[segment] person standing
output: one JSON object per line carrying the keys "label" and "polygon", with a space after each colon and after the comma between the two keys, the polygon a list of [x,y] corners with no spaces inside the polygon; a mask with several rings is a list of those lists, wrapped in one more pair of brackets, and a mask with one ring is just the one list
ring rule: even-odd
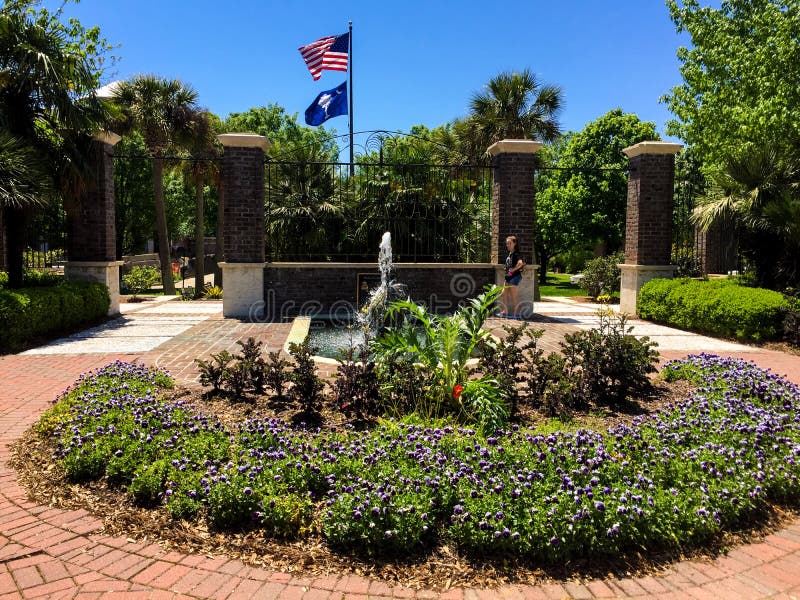
{"label": "person standing", "polygon": [[518,241],[516,236],[510,235],[505,239],[506,246],[509,253],[505,262],[505,279],[506,287],[504,288],[501,302],[504,306],[504,310],[501,309],[500,316],[506,316],[516,318],[517,314],[518,296],[518,287],[522,279],[522,273],[524,269],[524,262],[518,250]]}

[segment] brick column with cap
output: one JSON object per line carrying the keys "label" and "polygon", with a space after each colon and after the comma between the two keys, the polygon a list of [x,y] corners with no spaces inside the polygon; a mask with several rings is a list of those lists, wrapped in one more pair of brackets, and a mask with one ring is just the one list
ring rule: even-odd
{"label": "brick column with cap", "polygon": [[647,281],[656,278],[673,278],[675,268],[671,263],[673,197],[674,190],[675,154],[682,148],[681,144],[664,142],[644,141],[622,150],[629,158],[625,245],[625,262],[619,266],[622,272],[620,310],[629,314],[635,314],[638,292]]}
{"label": "brick column with cap", "polygon": [[120,141],[121,137],[108,131],[94,135],[90,158],[93,168],[93,175],[77,198],[72,198],[65,203],[67,222],[67,253],[68,261],[65,266],[65,276],[68,280],[83,281],[97,281],[107,286],[111,302],[108,315],[119,314],[119,267],[124,263],[116,260],[116,242],[113,146]]}
{"label": "brick column with cap", "polygon": [[225,192],[224,213],[224,249],[225,261],[221,263],[224,284],[223,313],[224,317],[253,318],[263,309],[265,253],[265,189],[264,154],[271,144],[266,137],[249,134],[224,134],[217,137],[225,148],[222,163],[222,179]]}
{"label": "brick column with cap", "polygon": [[502,140],[491,145],[486,151],[493,156],[494,173],[491,216],[492,222],[492,241],[490,262],[496,265],[496,284],[505,285],[503,264],[507,255],[505,240],[508,235],[515,235],[518,240],[518,249],[526,264],[519,288],[519,301],[518,314],[529,317],[533,312],[533,301],[540,299],[536,274],[538,266],[535,261],[535,194],[534,181],[537,151],[542,147],[541,143],[528,140]]}

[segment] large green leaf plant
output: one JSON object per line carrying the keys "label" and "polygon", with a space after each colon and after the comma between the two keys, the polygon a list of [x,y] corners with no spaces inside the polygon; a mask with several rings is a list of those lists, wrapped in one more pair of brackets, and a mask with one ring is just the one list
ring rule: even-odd
{"label": "large green leaf plant", "polygon": [[[387,313],[387,321],[396,323],[372,342],[380,373],[381,366],[398,360],[412,363],[424,383],[423,393],[418,394],[415,411],[425,416],[440,417],[449,414],[464,422],[475,424],[486,433],[492,433],[505,424],[509,416],[509,409],[502,397],[497,381],[491,377],[472,372],[469,362],[482,340],[492,344],[491,334],[482,327],[490,315],[502,291],[500,287],[488,286],[484,292],[461,307],[452,315],[444,316],[436,314],[410,300],[397,301],[391,304]],[[385,380],[384,385],[393,386],[392,380]]]}

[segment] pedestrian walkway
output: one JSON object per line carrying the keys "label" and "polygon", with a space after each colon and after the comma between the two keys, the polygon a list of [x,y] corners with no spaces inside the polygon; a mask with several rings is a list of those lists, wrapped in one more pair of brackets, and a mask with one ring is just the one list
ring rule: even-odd
{"label": "pedestrian walkway", "polygon": [[[254,324],[222,319],[217,308],[208,303],[184,303],[171,301],[126,312],[123,323],[23,354],[0,357],[0,598],[266,598],[341,599],[437,598],[443,600],[601,598],[708,598],[714,600],[734,598],[800,598],[800,519],[758,542],[737,548],[713,560],[696,559],[680,561],[653,575],[638,577],[609,577],[584,581],[548,582],[537,585],[506,585],[491,589],[422,590],[392,585],[351,574],[308,578],[249,565],[223,556],[192,555],[166,550],[150,540],[105,535],[102,521],[83,510],[62,510],[30,502],[8,465],[9,447],[50,405],[51,401],[82,373],[119,359],[167,366],[183,383],[196,381],[192,359],[212,351],[234,348],[236,339],[252,335],[265,342],[265,350],[280,349],[290,327],[285,324]],[[562,309],[543,302],[536,326],[545,328],[550,344],[557,345],[558,336],[590,325],[594,308],[563,303]],[[759,356],[794,381],[800,381],[800,357],[745,347],[730,354]],[[653,331],[663,339],[680,334],[651,329],[645,323],[633,323],[644,331]],[[90,351],[90,341],[105,344],[106,350]],[[688,347],[664,352],[683,355],[694,350]],[[494,318],[489,325],[499,328],[506,321]],[[46,348],[70,349],[71,353],[40,350]],[[684,343],[701,345],[692,335]]]}
{"label": "pedestrian walkway", "polygon": [[173,298],[161,297],[151,304],[126,303],[121,306],[122,315],[103,324],[54,341],[37,348],[26,351],[23,355],[60,354],[131,353],[141,353],[154,349],[213,315],[221,314],[221,302],[181,302]]}

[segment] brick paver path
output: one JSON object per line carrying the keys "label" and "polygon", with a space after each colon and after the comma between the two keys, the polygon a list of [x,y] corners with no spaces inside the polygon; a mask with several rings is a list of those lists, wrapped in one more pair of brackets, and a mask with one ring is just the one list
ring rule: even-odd
{"label": "brick paver path", "polygon": [[[161,347],[143,354],[46,355],[0,357],[0,598],[213,598],[301,598],[305,599],[420,598],[464,599],[657,598],[800,598],[800,520],[757,543],[737,548],[714,560],[690,560],[677,563],[655,576],[555,583],[532,586],[505,586],[495,589],[455,589],[439,592],[398,587],[352,575],[308,579],[245,565],[238,560],[166,551],[156,544],[102,534],[102,521],[83,510],[71,511],[50,508],[28,501],[24,490],[17,483],[15,473],[8,467],[9,445],[36,421],[56,395],[76,379],[79,374],[116,360],[140,360],[169,367],[180,381],[192,382],[197,376],[190,363],[199,354],[231,347],[237,335],[255,335],[271,349],[279,348],[288,329],[284,325],[244,324],[212,318],[195,326]],[[800,357],[761,351],[746,357],[800,382]],[[555,349],[559,337],[572,325],[550,325],[542,346]]]}
{"label": "brick paver path", "polygon": [[291,323],[251,323],[228,319],[223,319],[220,314],[196,325],[143,355],[142,359],[146,364],[166,368],[174,378],[184,384],[191,385],[199,385],[199,373],[194,362],[197,358],[207,360],[211,354],[216,354],[224,350],[235,353],[241,349],[236,342],[240,340],[244,341],[251,337],[263,343],[263,353],[281,349],[291,328]]}

